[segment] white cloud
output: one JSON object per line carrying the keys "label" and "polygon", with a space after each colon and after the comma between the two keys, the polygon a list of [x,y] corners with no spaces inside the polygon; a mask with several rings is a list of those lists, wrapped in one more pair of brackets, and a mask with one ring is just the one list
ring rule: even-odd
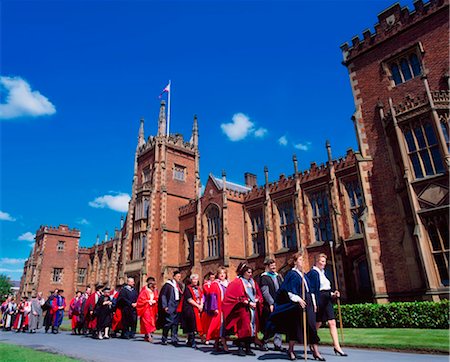
{"label": "white cloud", "polygon": [[33,91],[28,83],[23,79],[19,77],[12,77],[0,76],[0,85],[2,93],[6,93],[6,95],[2,98],[6,100],[6,103],[0,103],[0,119],[9,119],[28,116],[35,117],[54,114],[56,111],[55,106],[44,96],[38,91]]}
{"label": "white cloud", "polygon": [[12,217],[9,213],[1,211],[0,212],[0,220],[7,221],[16,221],[16,219]]}
{"label": "white cloud", "polygon": [[254,127],[254,123],[250,121],[249,117],[242,113],[235,113],[232,118],[232,123],[227,123],[221,124],[221,129],[227,136],[231,141],[238,141],[246,138]]}
{"label": "white cloud", "polygon": [[283,146],[287,146],[288,142],[287,137],[285,136],[283,136],[278,139],[278,143]]}
{"label": "white cloud", "polygon": [[36,235],[30,232],[26,232],[18,237],[18,240],[22,241],[26,241],[33,242]]}
{"label": "white cloud", "polygon": [[23,272],[23,269],[14,269],[4,268],[0,267],[0,272],[11,273],[18,273]]}
{"label": "white cloud", "polygon": [[130,196],[125,193],[119,193],[116,195],[106,195],[98,197],[93,201],[89,201],[89,206],[96,208],[108,208],[116,211],[123,212],[128,212],[128,204],[130,200]]}
{"label": "white cloud", "polygon": [[262,127],[255,129],[255,123],[251,121],[249,117],[242,113],[235,113],[232,118],[232,122],[228,123],[222,123],[221,126],[222,131],[226,134],[230,141],[239,141],[244,139],[248,136],[252,135],[256,138],[262,138],[267,135],[268,131],[267,129]]}
{"label": "white cloud", "polygon": [[299,143],[294,145],[294,149],[295,148],[302,151],[307,151],[309,150],[312,143],[310,142],[305,142],[307,143],[302,144],[304,143]]}
{"label": "white cloud", "polygon": [[83,225],[89,225],[90,223],[87,219],[83,218],[78,219],[76,222],[78,223],[76,224]]}
{"label": "white cloud", "polygon": [[254,132],[254,136],[258,138],[263,138],[268,132],[268,130],[262,127],[258,129]]}
{"label": "white cloud", "polygon": [[26,259],[18,258],[0,258],[0,265],[19,265],[24,263]]}

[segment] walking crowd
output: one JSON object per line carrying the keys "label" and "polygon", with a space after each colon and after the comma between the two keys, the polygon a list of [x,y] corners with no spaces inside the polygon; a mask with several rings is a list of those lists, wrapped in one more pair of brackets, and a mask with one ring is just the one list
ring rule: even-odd
{"label": "walking crowd", "polygon": [[[318,348],[319,340],[317,331],[324,322],[328,323],[336,356],[346,356],[339,343],[332,301],[340,297],[339,290],[332,290],[332,284],[325,274],[327,256],[321,253],[315,257],[315,266],[306,274],[303,270],[303,255],[301,250],[292,256],[291,268],[283,278],[276,270],[276,262],[272,259],[265,260],[265,272],[255,281],[252,268],[242,261],[237,268],[237,278],[230,282],[227,276],[227,269],[221,266],[216,273],[209,272],[204,278],[202,287],[197,274],[191,274],[185,286],[181,282],[181,273],[177,270],[158,292],[155,278],[149,277],[139,294],[134,288],[134,278],[128,278],[125,286],[117,285],[115,290],[97,284],[94,292],[88,287],[83,294],[79,290],[70,302],[68,316],[71,321],[72,335],[89,335],[100,340],[116,337],[127,339],[135,338],[138,316],[140,320],[140,331],[146,342],[153,343],[153,333],[158,329],[162,329],[162,346],[170,343],[174,345],[181,344],[178,334],[179,324],[187,337],[186,346],[197,348],[198,343],[213,344],[215,352],[230,353],[231,339],[237,348],[236,355],[241,356],[254,356],[252,345],[261,350],[268,351],[268,342],[273,339],[273,349],[287,354],[290,360],[298,359],[294,352],[294,344],[308,344],[315,360],[325,361]],[[24,296],[18,304],[11,295],[1,305],[3,330],[34,333],[43,326],[46,333],[58,334],[63,319],[66,302],[61,289],[55,289],[45,301],[40,292],[30,300]],[[282,346],[282,334],[286,335],[287,349]]]}

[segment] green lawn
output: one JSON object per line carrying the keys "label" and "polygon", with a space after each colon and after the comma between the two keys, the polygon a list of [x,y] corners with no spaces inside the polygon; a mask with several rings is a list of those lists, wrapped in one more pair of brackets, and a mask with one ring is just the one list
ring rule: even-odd
{"label": "green lawn", "polygon": [[0,343],[0,354],[2,362],[24,361],[29,362],[74,362],[78,360],[60,355],[39,351],[34,350],[29,348],[19,346],[11,344]]}
{"label": "green lawn", "polygon": [[[449,330],[435,329],[394,329],[372,328],[368,329],[344,328],[344,341],[343,346],[365,347],[386,349],[424,351],[449,353]],[[328,328],[320,328],[319,335],[323,344],[331,344],[331,337]],[[339,338],[341,338],[339,330]]]}

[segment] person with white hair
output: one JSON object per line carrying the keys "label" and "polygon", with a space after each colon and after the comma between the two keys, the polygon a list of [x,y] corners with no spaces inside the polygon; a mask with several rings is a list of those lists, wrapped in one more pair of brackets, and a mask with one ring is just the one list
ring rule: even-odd
{"label": "person with white hair", "polygon": [[127,280],[127,285],[123,287],[119,294],[117,301],[117,307],[121,309],[122,315],[122,319],[123,329],[121,338],[128,339],[134,338],[136,332],[137,318],[136,306],[137,304],[138,294],[134,287],[135,283],[134,278],[129,277]]}
{"label": "person with white hair", "polygon": [[201,336],[203,334],[201,318],[201,314],[203,310],[203,293],[201,288],[199,285],[199,274],[191,274],[189,281],[184,293],[181,317],[181,324],[183,331],[188,336],[187,345],[193,348],[196,348],[195,334],[197,333]]}

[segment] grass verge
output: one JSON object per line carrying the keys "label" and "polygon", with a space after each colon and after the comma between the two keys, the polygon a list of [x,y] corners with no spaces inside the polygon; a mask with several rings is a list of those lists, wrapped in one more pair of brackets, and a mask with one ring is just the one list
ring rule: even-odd
{"label": "grass verge", "polygon": [[14,362],[18,361],[23,362],[23,361],[32,362],[75,362],[79,360],[68,357],[62,355],[39,351],[29,348],[15,345],[11,344],[0,343],[0,354],[2,362]]}
{"label": "grass verge", "polygon": [[[450,349],[449,344],[449,330],[435,329],[399,329],[369,328],[365,329],[353,328],[344,328],[344,341],[343,346],[396,350],[417,351],[436,353],[449,353]],[[328,328],[320,328],[319,335],[321,339],[321,344],[332,344]],[[340,331],[338,331],[340,340],[342,341]]]}

